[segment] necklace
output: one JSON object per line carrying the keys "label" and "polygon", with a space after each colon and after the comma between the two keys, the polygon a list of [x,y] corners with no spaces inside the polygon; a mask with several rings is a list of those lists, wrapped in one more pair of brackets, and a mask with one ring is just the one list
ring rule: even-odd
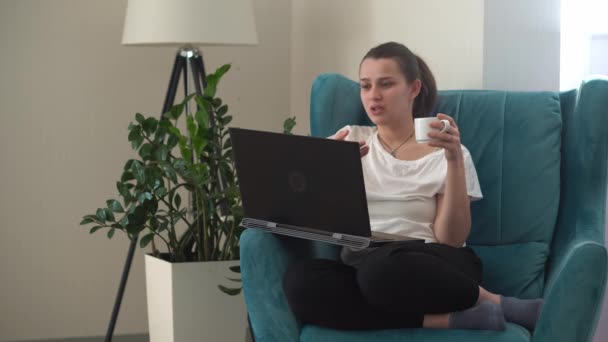
{"label": "necklace", "polygon": [[389,153],[394,157],[396,157],[396,153],[398,149],[404,145],[413,135],[415,131],[416,130],[412,130],[412,131],[405,140],[398,145],[398,146],[393,149],[381,138],[379,134],[378,133],[378,137],[380,141],[387,149],[391,150]]}

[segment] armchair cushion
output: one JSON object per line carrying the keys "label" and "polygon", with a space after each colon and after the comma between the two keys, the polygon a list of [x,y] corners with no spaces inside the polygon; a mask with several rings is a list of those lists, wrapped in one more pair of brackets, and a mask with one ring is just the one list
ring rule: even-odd
{"label": "armchair cushion", "polygon": [[545,264],[549,253],[549,249],[547,243],[532,242],[515,244],[492,246],[469,245],[483,261],[484,265],[482,285],[485,288],[493,292],[509,296],[515,296],[521,298],[537,298],[542,296],[544,285],[544,274]]}
{"label": "armchair cushion", "polygon": [[496,342],[528,342],[530,339],[530,334],[526,329],[514,324],[507,324],[506,330],[501,332],[491,331],[484,331],[432,329],[410,329],[388,330],[362,331],[344,331],[334,330],[316,326],[308,325],[303,326],[300,341],[306,342],[330,341],[335,342],[368,342],[372,341],[393,342],[415,341],[416,342],[436,342],[440,341],[453,342],[485,342],[489,341]]}

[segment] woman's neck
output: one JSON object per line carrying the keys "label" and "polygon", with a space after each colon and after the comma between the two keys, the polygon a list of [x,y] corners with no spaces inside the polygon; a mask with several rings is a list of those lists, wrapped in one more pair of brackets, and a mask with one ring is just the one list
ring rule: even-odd
{"label": "woman's neck", "polygon": [[393,148],[404,142],[407,139],[412,140],[414,128],[413,122],[407,122],[402,124],[398,125],[377,126],[378,134],[384,143],[388,145],[389,148]]}

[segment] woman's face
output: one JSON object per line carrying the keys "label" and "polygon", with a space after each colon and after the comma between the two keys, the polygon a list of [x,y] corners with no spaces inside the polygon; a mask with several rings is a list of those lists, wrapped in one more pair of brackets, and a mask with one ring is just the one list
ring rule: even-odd
{"label": "woman's face", "polygon": [[399,68],[397,62],[389,58],[382,58],[378,59],[368,58],[361,63],[360,70],[360,96],[365,109],[371,121],[377,126],[386,125],[401,125],[408,120],[412,122],[412,115],[413,103],[420,90],[420,80],[416,80],[408,84],[407,80]]}

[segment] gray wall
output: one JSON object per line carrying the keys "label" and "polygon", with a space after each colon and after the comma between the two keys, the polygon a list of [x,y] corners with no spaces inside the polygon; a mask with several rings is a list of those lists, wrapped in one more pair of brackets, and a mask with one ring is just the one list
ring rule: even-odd
{"label": "gray wall", "polygon": [[560,0],[513,0],[509,1],[499,0],[485,0],[483,84],[484,89],[513,90],[559,90],[560,60]]}
{"label": "gray wall", "polygon": [[[169,47],[126,47],[121,45],[126,0],[1,0],[0,6],[0,196],[0,341],[47,339],[75,336],[100,336],[105,333],[129,241],[119,233],[109,242],[102,231],[92,235],[78,224],[83,216],[106,204],[104,200],[116,196],[115,184],[126,160],[134,155],[127,140],[127,126],[137,112],[156,116],[160,113],[176,49]],[[283,119],[289,115],[289,49],[291,1],[253,0],[260,44],[252,47],[202,47],[207,69],[212,71],[223,63],[233,63],[218,92],[234,116],[234,125],[280,131]],[[116,329],[117,334],[147,333],[146,295],[142,250],[137,250]]]}

